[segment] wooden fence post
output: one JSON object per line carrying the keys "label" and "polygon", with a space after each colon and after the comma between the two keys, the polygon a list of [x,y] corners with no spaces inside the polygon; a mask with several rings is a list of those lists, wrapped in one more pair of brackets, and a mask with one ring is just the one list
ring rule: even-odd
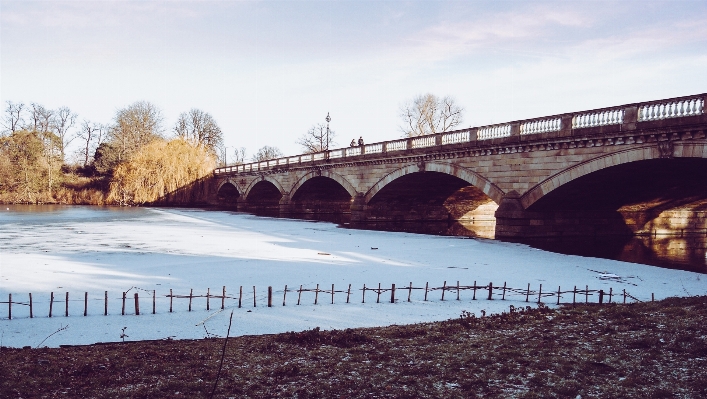
{"label": "wooden fence post", "polygon": [[242,306],[243,287],[244,286],[240,286],[239,291],[238,308],[241,308]]}
{"label": "wooden fence post", "polygon": [[627,295],[626,296],[626,291],[627,290],[623,289],[623,301],[624,305],[626,303],[626,299]]}
{"label": "wooden fence post", "polygon": [[493,289],[493,285],[491,281],[488,286],[488,300],[492,300]]}
{"label": "wooden fence post", "polygon": [[349,303],[350,296],[351,290],[351,284],[348,285],[347,296],[346,303]]}
{"label": "wooden fence post", "polygon": [[381,291],[381,283],[379,283],[378,285],[377,298],[376,304],[377,303],[379,303]]}
{"label": "wooden fence post", "polygon": [[426,282],[425,290],[424,301],[427,301],[428,288],[428,284],[430,283]]}
{"label": "wooden fence post", "polygon": [[585,304],[588,304],[588,297],[589,293],[588,286],[587,284],[585,287]]}
{"label": "wooden fence post", "polygon": [[172,313],[173,311],[173,291],[174,290],[170,289],[170,293],[169,295],[170,299],[170,303],[169,312]]}
{"label": "wooden fence post", "polygon": [[412,283],[413,282],[410,282],[408,292],[408,297],[407,301],[410,302],[411,302]]}
{"label": "wooden fence post", "polygon": [[272,307],[272,286],[268,286],[268,296],[267,307]]}
{"label": "wooden fence post", "polygon": [[222,311],[225,307],[226,290],[226,286],[223,286],[222,290],[221,305],[221,306]]}
{"label": "wooden fence post", "polygon": [[576,286],[575,284],[573,291],[573,307],[575,306],[576,298],[577,288],[576,290]]}
{"label": "wooden fence post", "polygon": [[207,298],[206,305],[207,311],[211,310],[210,309],[210,289],[211,288],[207,287],[207,293],[206,300]]}
{"label": "wooden fence post", "polygon": [[460,284],[458,279],[457,282],[457,300],[460,300]]}
{"label": "wooden fence post", "polygon": [[152,312],[152,314],[156,314],[156,290],[153,290]]}
{"label": "wooden fence post", "polygon": [[444,299],[446,288],[446,281],[443,282],[442,292],[441,301],[444,301]]}
{"label": "wooden fence post", "polygon": [[287,289],[287,285],[285,285],[283,299],[283,306],[287,305],[286,304],[286,299]]}
{"label": "wooden fence post", "polygon": [[526,295],[526,300],[524,301],[529,302],[530,285],[530,283],[528,283]]}
{"label": "wooden fence post", "polygon": [[123,292],[122,295],[122,306],[121,315],[125,315],[125,306],[126,296],[126,292]]}
{"label": "wooden fence post", "polygon": [[69,315],[69,292],[66,292],[65,301],[65,317],[68,317]]}
{"label": "wooden fence post", "polygon": [[504,284],[502,292],[502,300],[505,300],[505,296],[506,292],[507,282],[504,281]]}
{"label": "wooden fence post", "polygon": [[395,303],[395,284],[393,283],[391,287],[391,303]]}
{"label": "wooden fence post", "polygon": [[33,304],[32,295],[33,294],[29,293],[29,304],[30,318],[33,318]]}
{"label": "wooden fence post", "polygon": [[298,292],[298,298],[297,305],[300,305],[301,296],[302,290],[302,286],[301,284]]}
{"label": "wooden fence post", "polygon": [[189,300],[189,304],[188,311],[191,312],[192,310],[193,291],[193,289],[190,289]]}
{"label": "wooden fence post", "polygon": [[137,317],[140,313],[139,308],[139,296],[138,292],[136,292],[134,293],[135,309],[135,314]]}
{"label": "wooden fence post", "polygon": [[12,318],[12,295],[13,294],[9,293],[8,308],[8,319],[11,320]]}
{"label": "wooden fence post", "polygon": [[654,302],[655,301],[654,297],[654,293],[652,293],[651,296],[651,302]]}
{"label": "wooden fence post", "polygon": [[473,291],[473,296],[472,300],[476,300],[477,283],[476,279],[474,282]]}
{"label": "wooden fence post", "polygon": [[108,312],[108,291],[105,291],[104,294],[104,315],[107,316]]}
{"label": "wooden fence post", "polygon": [[609,296],[609,301],[607,302],[612,303],[613,291],[613,287],[610,287]]}
{"label": "wooden fence post", "polygon": [[538,304],[542,303],[541,302],[542,292],[542,284],[540,284],[539,292],[538,297]]}
{"label": "wooden fence post", "polygon": [[560,296],[561,290],[560,286],[558,286],[557,299],[557,303],[555,304],[559,305],[560,303]]}
{"label": "wooden fence post", "polygon": [[362,303],[365,303],[365,298],[366,286],[364,282],[362,293]]}
{"label": "wooden fence post", "polygon": [[88,294],[89,293],[85,292],[84,309],[84,317],[87,316],[88,298]]}
{"label": "wooden fence post", "polygon": [[319,284],[316,285],[315,294],[315,299],[314,304],[317,305],[318,303]]}
{"label": "wooden fence post", "polygon": [[52,316],[53,305],[54,299],[54,294],[52,291],[50,294],[49,315],[49,318],[53,317]]}
{"label": "wooden fence post", "polygon": [[256,286],[253,286],[253,299],[254,307],[257,307],[256,302]]}
{"label": "wooden fence post", "polygon": [[334,299],[335,289],[334,284],[332,284],[331,295],[331,304],[334,304]]}
{"label": "wooden fence post", "polygon": [[603,304],[603,301],[604,293],[603,289],[600,289],[599,292],[599,304]]}

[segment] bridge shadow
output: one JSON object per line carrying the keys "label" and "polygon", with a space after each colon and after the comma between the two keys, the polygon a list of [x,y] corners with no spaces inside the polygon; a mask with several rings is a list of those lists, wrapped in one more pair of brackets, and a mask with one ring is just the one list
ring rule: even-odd
{"label": "bridge shadow", "polygon": [[576,179],[554,190],[527,209],[535,228],[535,237],[513,239],[512,241],[524,243],[549,251],[643,263],[706,273],[705,262],[707,226],[707,160],[694,158],[662,159],[640,161],[607,168]]}
{"label": "bridge shadow", "polygon": [[464,180],[444,173],[434,172],[418,172],[402,176],[385,186],[367,203],[367,220],[357,221],[354,227],[390,231],[400,231],[429,234],[493,238],[495,231],[495,220],[494,213],[498,205],[484,193]]}

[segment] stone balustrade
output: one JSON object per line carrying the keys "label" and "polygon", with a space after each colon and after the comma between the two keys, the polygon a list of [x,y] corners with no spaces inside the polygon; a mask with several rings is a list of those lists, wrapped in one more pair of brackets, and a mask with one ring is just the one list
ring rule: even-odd
{"label": "stone balustrade", "polygon": [[523,138],[525,140],[550,134],[573,136],[579,134],[601,134],[600,130],[594,133],[591,128],[603,128],[619,125],[617,128],[635,129],[635,123],[644,123],[659,122],[667,119],[693,117],[704,114],[704,105],[707,93],[702,94],[620,106],[545,117],[441,133],[332,150],[313,154],[306,154],[259,162],[221,167],[214,170],[214,174],[251,172],[336,159],[350,159],[354,157],[364,157],[376,154],[384,155],[388,153],[464,145],[477,146],[483,143],[493,143]]}

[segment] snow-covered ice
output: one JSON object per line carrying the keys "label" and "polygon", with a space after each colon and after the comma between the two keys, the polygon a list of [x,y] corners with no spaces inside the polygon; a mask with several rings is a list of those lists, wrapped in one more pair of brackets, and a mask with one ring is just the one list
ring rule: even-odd
{"label": "snow-covered ice", "polygon": [[[453,285],[489,284],[536,289],[542,284],[545,291],[586,287],[619,293],[624,289],[640,299],[704,294],[707,290],[702,274],[602,259],[556,254],[521,245],[490,240],[344,229],[329,223],[257,217],[229,212],[160,208],[137,208],[55,207],[53,212],[23,212],[17,206],[0,212],[0,301],[6,301],[10,292],[14,301],[27,302],[30,291],[33,295],[34,318],[30,320],[28,306],[12,305],[13,320],[7,320],[7,304],[0,306],[0,345],[17,347],[36,346],[61,326],[70,326],[46,340],[41,346],[119,341],[123,326],[128,340],[204,338],[207,334],[225,335],[230,311],[235,310],[232,335],[265,334],[320,327],[326,329],[386,325],[441,320],[458,317],[462,310],[500,312],[513,306],[525,306],[525,295],[508,295],[506,300],[485,300],[485,290],[473,301],[471,291],[462,291],[458,302],[454,291],[447,291],[445,301],[440,301],[441,291],[430,291],[428,301],[423,301],[424,290],[415,290],[408,304],[406,287],[412,282],[415,287]],[[169,289],[176,295],[204,295],[209,287],[212,295],[220,295],[224,285],[229,296],[237,296],[239,287],[243,285],[243,308],[237,308],[237,299],[227,299],[225,311],[220,311],[220,299],[211,299],[211,311],[206,310],[206,298],[194,298],[192,312],[188,312],[188,299],[174,298],[174,313],[169,313]],[[302,292],[302,305],[297,306],[297,292],[287,292],[287,306],[282,307],[283,289],[314,288],[318,283],[323,290],[345,290],[352,284],[351,303],[346,304],[346,293],[336,293],[334,305],[329,294],[320,293],[317,306],[312,292]],[[390,304],[390,293],[381,294],[381,303],[375,303],[376,293],[366,292],[366,304],[361,303],[361,286],[378,287],[388,288],[395,282],[397,303]],[[133,292],[140,294],[141,316],[133,315]],[[274,287],[274,307],[266,307],[267,286]],[[109,291],[109,316],[103,316],[104,291]],[[121,316],[121,293],[127,290],[126,316]],[[53,317],[48,317],[50,291],[55,293]],[[157,290],[156,315],[152,314],[151,290]],[[70,292],[69,317],[64,317],[66,291]],[[83,317],[85,292],[89,293],[88,317]],[[256,289],[257,307],[253,307],[253,285]]]}

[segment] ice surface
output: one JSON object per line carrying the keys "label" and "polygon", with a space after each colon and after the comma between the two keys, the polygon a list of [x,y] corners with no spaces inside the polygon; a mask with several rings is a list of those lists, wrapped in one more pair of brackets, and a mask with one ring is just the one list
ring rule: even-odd
{"label": "ice surface", "polygon": [[[489,284],[525,289],[530,282],[532,290],[555,291],[586,287],[619,293],[624,289],[641,300],[678,296],[705,294],[707,287],[696,273],[609,260],[557,254],[531,248],[524,245],[479,239],[343,229],[328,223],[266,218],[228,212],[176,209],[116,209],[68,207],[52,217],[28,214],[21,217],[4,210],[0,215],[0,301],[6,301],[10,292],[14,301],[27,302],[30,291],[33,295],[35,318],[29,319],[28,306],[13,305],[13,320],[7,320],[7,304],[0,306],[0,341],[3,346],[35,346],[63,325],[70,327],[46,340],[42,346],[119,341],[122,328],[126,327],[127,340],[204,338],[207,334],[225,335],[230,310],[235,310],[232,335],[265,334],[320,327],[326,329],[411,323],[456,318],[464,310],[479,314],[482,309],[488,313],[506,311],[510,305],[525,306],[525,295],[507,294],[507,300],[485,300],[486,291],[479,292],[474,302],[471,291],[462,291],[458,302],[454,291],[447,291],[442,303],[440,291],[431,291],[427,302],[423,301],[424,290],[414,290],[408,304],[406,287],[412,282],[415,287],[453,285]],[[243,308],[237,308],[237,299],[226,299],[226,310],[220,311],[220,299],[210,299],[211,311],[206,311],[206,298],[194,298],[192,312],[188,312],[188,299],[174,298],[174,313],[169,313],[169,289],[176,295],[205,295],[208,287],[213,295],[220,295],[224,285],[229,296],[237,296],[240,285],[244,287]],[[282,307],[283,289],[315,288],[318,283],[323,290],[345,290],[352,284],[351,303],[346,304],[346,294],[337,292],[332,306],[330,294],[321,293],[315,306],[313,292],[302,292],[302,304],[297,307],[297,292],[287,292],[287,306]],[[375,303],[376,293],[366,291],[366,304],[361,303],[361,286],[377,287],[380,282],[385,289],[395,282],[397,303],[390,304],[390,293],[381,294],[381,303]],[[141,316],[134,316],[133,293],[140,294]],[[266,307],[267,286],[274,287],[274,307]],[[104,290],[109,292],[109,316],[103,316]],[[127,290],[126,316],[121,316],[121,294]],[[83,317],[84,291],[89,293],[88,317]],[[50,292],[54,292],[53,318],[48,317]],[[157,291],[156,315],[152,315],[152,289]],[[69,317],[65,317],[65,292],[69,292]],[[253,307],[253,285],[256,289],[257,307]],[[562,301],[572,300],[571,294]]]}

